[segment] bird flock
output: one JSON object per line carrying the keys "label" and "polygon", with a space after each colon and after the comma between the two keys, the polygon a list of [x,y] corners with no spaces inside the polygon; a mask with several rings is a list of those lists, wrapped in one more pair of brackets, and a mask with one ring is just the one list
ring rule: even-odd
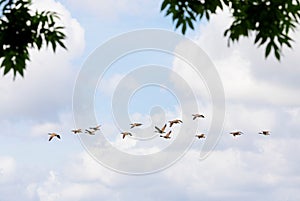
{"label": "bird flock", "polygon": [[[86,133],[90,135],[95,135],[96,131],[100,130],[101,125],[98,125],[94,127],[90,127],[89,129],[85,129],[85,132],[84,133]],[[58,137],[56,138],[61,139],[60,135],[56,133],[48,133],[49,137],[49,140],[47,141],[51,141],[54,137]],[[73,132],[75,134],[83,133],[82,130],[81,128],[77,129],[74,129],[70,131]]]}
{"label": "bird flock", "polygon": [[[160,128],[156,126],[155,125],[155,130],[154,132],[158,133],[160,137],[166,139],[170,139],[171,137],[172,130],[166,131],[167,126],[167,122]],[[97,125],[93,127],[89,127],[89,128],[84,130],[84,133],[91,135],[95,135],[98,130],[99,132],[101,125]],[[169,125],[169,129],[170,127],[171,129],[174,124],[179,124],[183,123],[183,121],[179,119],[173,119],[175,120],[168,121]],[[55,137],[59,139],[61,139],[60,135],[56,133],[48,133],[49,137],[49,141],[50,141]],[[195,120],[198,118],[205,118],[204,114],[200,114],[196,113],[198,114],[192,114],[192,119]],[[133,136],[131,132],[125,131],[124,131],[119,134],[121,134],[123,139],[127,136]],[[238,136],[244,134],[242,131],[234,131],[229,133],[230,134],[234,136],[232,137]],[[130,129],[132,129],[136,127],[139,127],[143,125],[142,123],[131,123],[130,125]],[[74,129],[70,131],[75,134],[83,133],[82,129],[80,127],[79,129]],[[267,130],[263,130],[257,134],[266,135],[270,135],[271,132]],[[195,137],[199,139],[206,138],[206,134],[200,133],[202,134],[196,134]]]}

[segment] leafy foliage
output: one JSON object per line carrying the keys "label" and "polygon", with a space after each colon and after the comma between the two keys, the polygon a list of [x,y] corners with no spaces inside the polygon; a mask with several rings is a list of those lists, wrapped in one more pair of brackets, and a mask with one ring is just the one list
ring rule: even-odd
{"label": "leafy foliage", "polygon": [[31,2],[30,0],[0,0],[0,8],[2,8],[2,14],[0,20],[0,68],[4,68],[4,76],[13,69],[14,79],[17,73],[24,77],[24,71],[26,67],[26,61],[30,61],[29,48],[36,48],[40,50],[44,42],[48,46],[50,43],[54,52],[56,51],[57,44],[66,49],[66,48],[63,42],[66,36],[61,30],[65,28],[61,26],[56,26],[55,19],[59,19],[58,15],[54,12],[47,11],[37,12],[39,11],[34,12],[29,9]]}
{"label": "leafy foliage", "polygon": [[237,41],[243,36],[248,37],[252,31],[255,33],[255,37],[254,44],[258,44],[260,46],[266,43],[265,56],[267,59],[272,49],[276,57],[279,61],[282,54],[282,47],[287,46],[291,48],[291,43],[293,40],[289,35],[291,31],[295,31],[296,26],[300,18],[300,4],[299,0],[164,0],[161,6],[161,11],[166,11],[166,16],[171,15],[172,19],[175,24],[176,29],[180,27],[183,34],[185,34],[187,27],[194,29],[194,23],[204,17],[209,20],[211,14],[215,14],[218,8],[222,10],[225,6],[229,7],[234,20],[228,29],[224,31],[224,36],[228,36],[228,46],[232,40],[232,42]]}

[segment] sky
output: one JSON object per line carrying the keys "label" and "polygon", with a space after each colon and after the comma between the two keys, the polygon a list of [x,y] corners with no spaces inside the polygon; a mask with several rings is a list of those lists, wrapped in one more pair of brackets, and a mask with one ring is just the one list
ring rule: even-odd
{"label": "sky", "polygon": [[[26,201],[139,200],[181,200],[230,201],[245,200],[296,201],[300,200],[299,190],[300,184],[299,146],[300,140],[298,133],[300,129],[300,89],[298,56],[300,52],[300,35],[298,31],[293,34],[293,49],[284,49],[282,59],[279,63],[274,57],[264,59],[264,48],[258,48],[253,45],[253,36],[244,38],[228,47],[223,33],[232,20],[227,11],[219,12],[208,21],[196,24],[195,31],[188,30],[186,37],[198,45],[213,64],[222,82],[225,96],[225,117],[221,134],[210,133],[210,126],[213,120],[213,107],[211,93],[204,79],[196,75],[189,63],[180,58],[162,51],[149,50],[134,52],[124,56],[112,64],[102,77],[98,78],[94,96],[93,114],[97,121],[88,125],[83,122],[76,123],[73,107],[74,100],[73,93],[79,76],[84,65],[99,47],[114,37],[131,31],[143,29],[161,29],[180,34],[179,30],[175,32],[170,18],[160,12],[161,1],[140,0],[134,1],[125,0],[107,1],[92,0],[80,1],[64,0],[60,1],[48,0],[41,0],[33,2],[33,8],[39,10],[48,9],[60,13],[61,23],[65,26],[67,51],[61,48],[55,53],[45,47],[42,51],[30,50],[31,60],[28,64],[24,78],[18,76],[14,82],[12,75],[0,77],[0,201],[22,200]],[[158,81],[165,81],[167,88],[155,83],[145,86],[138,82],[137,76],[130,80],[130,75],[149,65],[162,66],[171,73]],[[173,127],[171,140],[164,140],[155,135],[153,125],[163,126],[165,120],[169,120],[182,117],[184,123]],[[205,159],[199,157],[206,140],[194,140],[195,131],[218,136],[215,147]],[[84,134],[82,139],[69,131],[82,125],[86,126],[102,125],[101,131],[92,136]],[[106,152],[108,144],[124,155],[140,157],[140,162],[131,163]],[[122,139],[120,134],[131,121],[143,122],[143,127],[130,130],[135,136]],[[127,121],[119,122],[115,108],[126,103]],[[197,108],[187,95],[187,87],[170,75],[179,75],[194,93]],[[127,174],[121,170],[145,170],[153,165],[155,171],[137,175]],[[203,113],[206,118],[194,122],[185,110]],[[61,140],[55,139],[48,141],[48,132],[58,132],[61,136]],[[115,99],[123,91],[132,91],[130,98]],[[235,130],[242,130],[245,134],[234,138],[228,133]],[[263,129],[272,131],[270,136],[257,135]],[[175,47],[185,48],[189,54],[190,47],[185,42]],[[185,131],[187,139],[194,139],[190,142],[175,140],[182,139]],[[108,161],[116,165],[115,168],[104,163]],[[108,51],[103,57],[113,53]],[[102,143],[104,137],[108,143]],[[126,80],[123,86],[118,85]],[[154,71],[149,77],[156,75]]]}

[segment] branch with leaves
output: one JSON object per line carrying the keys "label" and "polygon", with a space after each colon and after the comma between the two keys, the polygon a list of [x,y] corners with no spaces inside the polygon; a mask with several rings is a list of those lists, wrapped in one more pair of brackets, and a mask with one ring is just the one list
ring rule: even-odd
{"label": "branch with leaves", "polygon": [[17,73],[24,77],[24,71],[26,68],[26,62],[30,60],[29,49],[34,48],[41,49],[44,43],[48,46],[50,43],[55,53],[57,45],[58,45],[66,49],[63,41],[66,37],[62,31],[64,27],[56,25],[56,20],[59,19],[57,13],[49,11],[33,12],[29,8],[31,4],[31,0],[0,0],[0,8],[2,8],[2,14],[0,20],[0,69],[4,67],[4,75],[5,75],[12,70],[14,74],[14,78],[16,77]]}
{"label": "branch with leaves", "polygon": [[258,44],[260,46],[266,43],[265,55],[266,59],[270,54],[271,50],[273,50],[275,57],[280,61],[283,46],[292,47],[291,42],[294,40],[290,37],[290,33],[295,30],[296,26],[299,22],[300,18],[300,4],[299,0],[288,0],[284,1],[272,0],[164,0],[161,6],[161,11],[165,11],[167,16],[172,16],[172,20],[175,24],[176,29],[181,27],[182,34],[185,34],[188,27],[194,30],[194,23],[204,18],[205,18],[209,21],[211,15],[216,13],[217,9],[223,10],[225,6],[228,7],[234,20],[228,29],[224,31],[224,36],[228,36],[228,45],[232,42],[238,41],[243,36],[248,37],[252,31],[255,33],[255,37],[254,44]]}

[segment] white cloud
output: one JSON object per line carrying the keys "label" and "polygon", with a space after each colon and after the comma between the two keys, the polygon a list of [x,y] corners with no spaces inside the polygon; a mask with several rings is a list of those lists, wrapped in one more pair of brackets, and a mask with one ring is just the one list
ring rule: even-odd
{"label": "white cloud", "polygon": [[[29,200],[43,200],[47,201],[66,200],[83,200],[87,199],[92,200],[106,199],[115,200],[126,200],[139,199],[148,194],[149,199],[155,197],[159,200],[174,199],[197,200],[201,197],[206,200],[211,201],[220,199],[233,201],[242,199],[245,200],[283,200],[289,197],[289,199],[295,201],[299,198],[297,194],[297,187],[300,181],[298,173],[299,167],[295,155],[291,154],[299,151],[299,140],[290,140],[286,141],[281,139],[263,138],[257,138],[251,151],[228,147],[224,150],[216,150],[207,158],[203,161],[199,161],[199,149],[190,150],[184,157],[171,167],[159,173],[137,177],[122,175],[103,167],[85,152],[78,155],[73,155],[70,159],[62,164],[63,171],[49,169],[48,174],[35,179],[24,180],[24,175],[18,178],[23,182],[18,185],[25,185],[25,194]],[[25,195],[21,190],[20,195]],[[10,193],[13,192],[11,187]]]}
{"label": "white cloud", "polygon": [[71,159],[72,160],[68,161],[64,169],[64,173],[66,177],[70,180],[72,180],[75,182],[90,182],[92,181],[102,183],[106,186],[117,185],[122,177],[116,173],[112,171],[105,168],[98,163],[89,155],[85,152],[83,152],[78,155],[74,155]]}
{"label": "white cloud", "polygon": [[[255,148],[262,150],[256,153],[233,148],[221,151],[214,151],[205,161],[198,161],[199,153],[196,151],[191,151],[178,163],[168,169],[165,173],[170,183],[175,183],[178,187],[189,196],[189,200],[196,200],[200,196],[206,200],[254,200],[281,200],[286,197],[291,196],[295,196],[294,201],[298,196],[290,193],[296,193],[292,186],[299,185],[299,176],[292,173],[287,173],[295,166],[285,156],[287,150],[283,151],[280,147],[288,145],[290,143],[274,140],[269,140],[268,142],[262,141]],[[292,150],[291,148],[288,152]]]}
{"label": "white cloud", "polygon": [[[200,196],[206,200],[241,200],[282,200],[288,197],[292,200],[298,200],[297,191],[294,187],[299,185],[300,180],[297,171],[299,167],[294,157],[291,153],[299,151],[298,144],[299,140],[284,141],[280,139],[264,138],[256,139],[251,151],[228,147],[224,150],[218,151],[214,151],[209,157],[202,161],[199,161],[199,154],[198,150],[191,150],[178,162],[166,170],[152,175],[138,177],[122,175],[114,172],[103,167],[92,159],[88,154],[84,153],[76,156],[64,166],[66,171],[55,174],[50,173],[46,181],[37,187],[40,196],[44,195],[48,197],[59,195],[59,199],[69,200],[78,198],[85,199],[90,198],[97,199],[104,198],[110,193],[115,192],[110,200],[118,200],[121,196],[123,200],[131,200],[133,195],[137,199],[147,194],[152,198],[158,194],[163,193],[156,199],[161,200],[168,198],[185,198],[185,200],[198,200]],[[77,188],[76,192],[70,193]],[[97,189],[97,193],[92,189]]]}
{"label": "white cloud", "polygon": [[8,183],[14,180],[15,179],[16,167],[16,162],[14,158],[7,156],[0,156],[0,185],[6,183]]}
{"label": "white cloud", "polygon": [[56,112],[70,107],[71,103],[73,84],[76,76],[76,72],[72,62],[83,51],[84,45],[84,31],[80,25],[71,15],[68,10],[59,3],[49,0],[34,2],[34,6],[43,10],[48,8],[61,14],[60,16],[63,24],[66,27],[65,32],[68,37],[65,42],[68,50],[58,48],[56,53],[53,53],[50,48],[39,51],[34,50],[30,51],[31,56],[31,60],[28,64],[26,69],[24,78],[17,77],[16,81],[12,81],[12,77],[10,75],[6,76],[0,80],[0,93],[5,95],[0,101],[1,118],[9,120],[17,118],[35,119],[52,118],[56,116]]}
{"label": "white cloud", "polygon": [[[133,176],[122,175],[103,167],[85,152],[77,154],[79,150],[69,149],[67,140],[60,144],[62,148],[57,144],[53,144],[46,150],[54,150],[69,160],[49,161],[45,166],[45,160],[36,161],[34,166],[28,167],[24,164],[16,166],[16,159],[9,157],[0,156],[0,200],[63,200],[67,201],[84,200],[138,200],[142,199],[171,200],[197,200],[201,199],[209,201],[221,200],[270,200],[279,201],[284,200],[295,201],[299,200],[298,188],[300,184],[298,156],[300,140],[298,135],[300,115],[299,98],[296,92],[299,86],[295,81],[288,82],[290,75],[292,81],[299,72],[294,66],[297,60],[291,60],[284,64],[289,72],[283,71],[284,79],[279,79],[281,70],[273,70],[270,66],[264,67],[265,63],[255,57],[259,53],[254,53],[254,49],[242,43],[228,49],[221,31],[224,27],[223,14],[203,27],[198,41],[212,57],[224,82],[227,101],[227,116],[224,134],[216,148],[205,160],[199,161],[199,152],[204,141],[196,141],[189,152],[173,166],[159,173],[137,177]],[[47,52],[35,53],[33,60],[24,80],[13,82],[6,80],[0,87],[1,93],[5,91],[7,95],[1,99],[1,105],[13,105],[10,109],[0,108],[4,117],[16,118],[20,115],[25,116],[27,121],[20,126],[7,120],[1,122],[3,132],[21,132],[23,127],[27,124],[28,132],[35,136],[39,136],[46,131],[53,129],[61,129],[67,133],[71,129],[72,123],[70,114],[62,112],[63,108],[67,105],[73,80],[74,72],[71,66],[71,60],[82,51],[83,32],[76,34],[78,30],[82,30],[69,16],[71,27],[70,32],[75,34],[73,38],[69,37],[69,45],[75,50],[68,52],[60,49],[58,57]],[[119,132],[108,123],[103,122],[103,132],[108,135],[112,133],[118,138],[114,140],[116,146],[136,154],[144,154],[157,152],[169,142],[159,138],[155,146],[149,145],[144,146],[131,140],[127,141],[121,139]],[[174,60],[174,69],[187,79],[192,80],[189,84],[200,91],[205,89],[204,85],[199,87],[192,77],[192,73],[180,67],[181,63]],[[211,119],[209,104],[203,104],[201,110],[208,117],[200,122],[199,129],[207,130]],[[132,113],[131,121],[146,122],[146,127],[151,125],[150,115]],[[174,111],[165,111],[167,119],[179,118],[182,114],[179,107]],[[246,134],[235,139],[227,133],[233,129],[242,129]],[[121,78],[116,75],[107,86],[107,94],[112,91]],[[271,136],[263,136],[256,133],[261,129],[271,129]],[[29,120],[42,112],[45,117],[46,121],[39,118],[35,121]],[[57,117],[56,121],[48,117],[53,111]],[[159,121],[162,115],[158,114],[152,121]],[[37,169],[45,171],[45,175],[37,174]],[[49,1],[45,1],[49,7],[60,4],[53,4]],[[272,76],[263,75],[270,70]],[[17,195],[15,185],[21,190]],[[18,185],[12,183],[18,177]],[[175,125],[174,132],[181,126]],[[29,173],[23,175],[22,170]],[[58,159],[53,156],[50,160]],[[190,104],[187,100],[183,104]],[[190,123],[185,121],[185,126]],[[267,61],[268,66],[272,62]],[[19,143],[12,148],[22,144]],[[13,184],[8,187],[8,183]],[[53,73],[53,64],[55,69]]]}
{"label": "white cloud", "polygon": [[36,197],[38,200],[49,201],[60,201],[58,200],[74,201],[86,199],[90,199],[94,200],[97,198],[107,198],[111,192],[104,186],[99,183],[93,184],[95,183],[80,183],[74,182],[64,179],[64,175],[59,175],[54,171],[49,171],[49,174],[45,181],[43,181],[40,183],[32,183],[27,186],[26,190],[28,195],[31,199]]}
{"label": "white cloud", "polygon": [[[281,105],[298,105],[300,101],[299,90],[299,84],[296,78],[300,76],[300,71],[297,65],[296,58],[300,51],[299,43],[294,46],[293,51],[285,50],[285,55],[279,64],[272,56],[266,60],[264,58],[264,47],[258,48],[253,45],[253,37],[242,39],[237,43],[231,45],[231,47],[227,47],[227,40],[222,34],[227,27],[228,29],[228,24],[232,19],[229,18],[228,12],[223,12],[213,17],[208,24],[202,25],[200,27],[201,33],[196,41],[212,59],[218,70],[224,85],[226,97],[228,101],[242,101],[247,103]],[[295,40],[300,42],[299,34],[295,35]]]}
{"label": "white cloud", "polygon": [[66,133],[71,133],[71,129],[75,129],[73,124],[72,114],[69,112],[58,113],[58,119],[55,121],[50,121],[40,122],[40,121],[32,123],[32,124],[30,127],[30,135],[34,137],[38,137],[41,136],[45,137],[46,134],[51,132]]}
{"label": "white cloud", "polygon": [[60,19],[56,21],[60,25],[65,26],[66,29],[64,31],[67,37],[65,45],[66,44],[68,50],[66,51],[61,48],[59,54],[55,55],[57,57],[63,58],[67,56],[69,57],[66,59],[74,59],[75,56],[77,56],[81,55],[85,46],[84,39],[84,31],[83,29],[77,20],[77,19],[73,18],[71,14],[66,7],[59,2],[58,2],[51,0],[37,0],[32,2],[32,9],[34,10],[36,9],[40,11],[44,10],[48,10],[53,11],[57,13]]}
{"label": "white cloud", "polygon": [[111,97],[113,94],[116,88],[120,82],[124,77],[126,75],[119,74],[115,74],[110,77],[111,78],[106,78],[106,77],[100,80],[99,79],[98,88],[99,92],[105,94],[107,96]]}
{"label": "white cloud", "polygon": [[[209,92],[206,85],[205,86],[205,82],[204,78],[195,71],[192,66],[191,66],[187,63],[179,58],[176,57],[173,62],[173,65],[172,70],[183,79],[193,92],[195,96],[196,96],[204,102],[207,102],[209,98]],[[176,77],[171,77],[171,79],[176,87],[177,88],[182,91],[180,92],[182,93],[186,93],[186,91],[185,87],[181,85],[181,83],[176,82]],[[178,45],[178,48],[183,49],[188,49],[188,47],[183,47],[186,46],[186,42]],[[191,51],[191,57],[196,56]]]}
{"label": "white cloud", "polygon": [[59,125],[54,123],[46,122],[47,123],[39,124],[38,124],[32,127],[32,135],[35,136],[45,135],[45,133],[61,129]]}

